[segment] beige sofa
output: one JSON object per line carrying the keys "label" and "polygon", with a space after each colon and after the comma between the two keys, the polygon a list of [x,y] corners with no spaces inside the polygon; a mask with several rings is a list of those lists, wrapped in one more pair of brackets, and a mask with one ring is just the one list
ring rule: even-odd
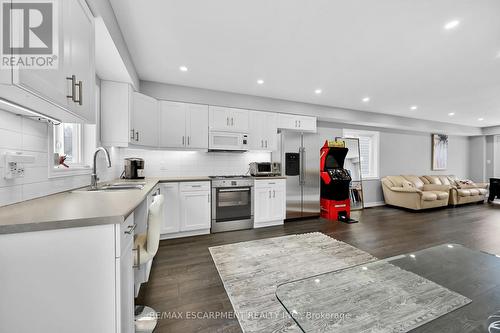
{"label": "beige sofa", "polygon": [[442,207],[450,205],[454,206],[474,202],[484,202],[487,192],[488,184],[481,183],[477,184],[470,182],[461,181],[455,176],[442,175],[436,176],[429,175],[420,177],[413,175],[404,175],[402,176],[387,176],[382,179],[382,185],[385,201],[389,205],[397,206],[415,210],[419,210],[431,208]]}
{"label": "beige sofa", "polygon": [[382,186],[385,199],[385,202],[390,205],[407,208],[414,210],[419,210],[447,206],[449,201],[450,185],[426,184],[417,176],[409,175],[404,176],[387,176],[382,179]]}
{"label": "beige sofa", "polygon": [[484,202],[489,184],[485,183],[474,183],[461,181],[456,176],[450,175],[449,176],[443,175],[437,176],[425,176],[421,177],[424,183],[429,184],[448,185],[451,187],[449,204],[454,206],[459,205],[476,202]]}

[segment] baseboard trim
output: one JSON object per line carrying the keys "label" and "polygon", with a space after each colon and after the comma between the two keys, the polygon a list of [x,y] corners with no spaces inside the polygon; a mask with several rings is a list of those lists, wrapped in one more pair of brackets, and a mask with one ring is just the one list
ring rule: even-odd
{"label": "baseboard trim", "polygon": [[382,206],[386,205],[384,201],[377,201],[379,202],[374,202],[364,203],[364,207],[367,208]]}
{"label": "baseboard trim", "polygon": [[210,229],[201,229],[203,230],[199,230],[191,231],[174,233],[168,234],[164,234],[160,235],[160,240],[164,240],[178,238],[188,237],[202,235],[210,234]]}

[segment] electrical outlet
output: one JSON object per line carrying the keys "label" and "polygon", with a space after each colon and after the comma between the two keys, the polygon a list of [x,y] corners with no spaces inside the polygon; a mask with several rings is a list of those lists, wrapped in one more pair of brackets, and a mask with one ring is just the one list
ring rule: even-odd
{"label": "electrical outlet", "polygon": [[4,178],[7,179],[21,178],[24,177],[25,173],[25,169],[16,162],[9,162],[7,163],[8,167],[6,168],[6,172]]}

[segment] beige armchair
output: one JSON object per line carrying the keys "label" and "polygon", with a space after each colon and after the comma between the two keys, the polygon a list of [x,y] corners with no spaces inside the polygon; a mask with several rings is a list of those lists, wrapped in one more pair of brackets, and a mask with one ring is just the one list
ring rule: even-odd
{"label": "beige armchair", "polygon": [[406,175],[402,176],[387,176],[382,179],[382,185],[385,201],[387,204],[414,210],[419,210],[447,206],[449,199],[450,185],[424,183],[418,176],[410,175]]}
{"label": "beige armchair", "polygon": [[467,183],[460,181],[455,175],[441,175],[437,176],[423,176],[422,181],[427,184],[450,185],[450,193],[449,204],[454,206],[459,205],[476,202],[484,202],[488,189],[489,184],[485,183]]}

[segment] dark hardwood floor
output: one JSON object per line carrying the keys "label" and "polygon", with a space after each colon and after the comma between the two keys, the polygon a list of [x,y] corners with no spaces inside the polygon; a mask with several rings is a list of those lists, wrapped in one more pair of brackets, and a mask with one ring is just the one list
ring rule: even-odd
{"label": "dark hardwood floor", "polygon": [[167,315],[159,321],[156,332],[193,332],[216,333],[241,332],[236,318],[211,319],[193,319],[195,312],[227,312],[230,317],[232,307],[207,248],[212,246],[299,233],[303,233],[319,231],[370,253],[379,258],[385,258],[445,243],[458,243],[474,249],[500,254],[500,204],[474,204],[460,207],[434,210],[414,213],[394,208],[384,207],[373,208],[352,214],[361,222],[350,225],[318,219],[287,223],[283,226],[232,232],[163,241],[154,262],[149,282],[143,285],[137,303],[147,305]]}

